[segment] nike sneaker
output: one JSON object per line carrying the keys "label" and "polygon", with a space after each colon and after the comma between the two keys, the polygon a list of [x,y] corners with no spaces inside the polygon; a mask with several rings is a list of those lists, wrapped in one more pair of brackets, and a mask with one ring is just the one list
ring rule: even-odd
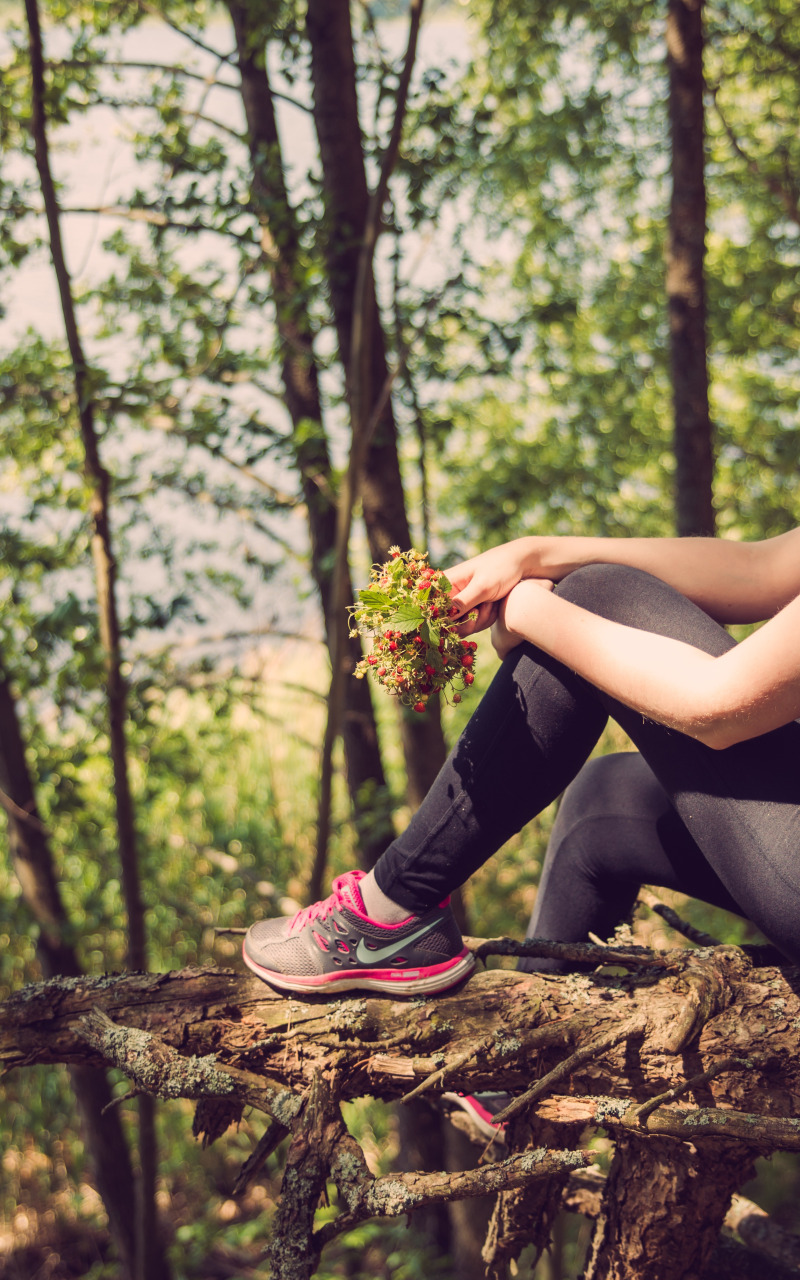
{"label": "nike sneaker", "polygon": [[[440,1095],[441,1102],[448,1112],[456,1127],[463,1128],[470,1136],[485,1141],[487,1139],[500,1144],[506,1144],[505,1124],[498,1124],[494,1118],[512,1101],[512,1095],[506,1092],[485,1092],[472,1095],[450,1092],[446,1092]],[[463,1119],[463,1125],[457,1122]]]}
{"label": "nike sneaker", "polygon": [[243,942],[243,960],[256,975],[277,988],[293,992],[335,992],[357,988],[403,994],[431,993],[446,989],[467,977],[474,965],[474,956],[465,946],[448,901],[420,916],[412,915],[396,924],[385,925],[368,917],[358,885],[365,873],[355,870],[335,879],[330,897],[298,912],[294,917],[260,921],[249,928]]}

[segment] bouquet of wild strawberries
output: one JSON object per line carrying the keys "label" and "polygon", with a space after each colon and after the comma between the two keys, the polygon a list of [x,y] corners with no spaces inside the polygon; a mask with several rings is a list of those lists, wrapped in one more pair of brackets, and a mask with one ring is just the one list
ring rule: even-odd
{"label": "bouquet of wild strawberries", "polygon": [[[372,652],[357,664],[355,675],[361,679],[369,672],[386,688],[417,712],[424,712],[430,694],[453,687],[464,689],[473,683],[474,653],[478,646],[474,641],[461,639],[455,629],[454,619],[459,613],[450,600],[451,585],[443,572],[430,567],[425,553],[392,547],[388,563],[372,568],[369,587],[358,593],[358,602],[349,608],[352,635],[360,634],[373,636]],[[453,692],[453,702],[461,702],[461,693]]]}

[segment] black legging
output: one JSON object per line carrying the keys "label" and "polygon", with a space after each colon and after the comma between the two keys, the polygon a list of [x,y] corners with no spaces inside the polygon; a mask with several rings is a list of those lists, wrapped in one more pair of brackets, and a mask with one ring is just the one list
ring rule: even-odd
{"label": "black legging", "polygon": [[[621,851],[604,872],[597,849],[590,874],[580,871],[580,859],[561,861],[555,844],[546,864],[535,922],[540,937],[584,938],[586,928],[605,936],[627,912],[635,883],[662,883],[728,907],[751,919],[791,960],[800,960],[800,721],[719,752],[648,719],[600,691],[528,642],[508,655],[408,828],[383,854],[375,869],[378,887],[413,913],[428,909],[464,881],[509,838],[576,780],[610,714],[628,734],[642,754],[591,767],[575,788],[610,782],[615,768],[618,797],[627,790],[631,833],[644,796],[649,796],[650,838],[626,862]],[[735,644],[727,632],[690,601],[651,575],[624,566],[600,565],[578,569],[558,584],[558,593],[594,613],[639,629],[677,638],[717,656]],[[653,812],[661,835],[653,840]]]}

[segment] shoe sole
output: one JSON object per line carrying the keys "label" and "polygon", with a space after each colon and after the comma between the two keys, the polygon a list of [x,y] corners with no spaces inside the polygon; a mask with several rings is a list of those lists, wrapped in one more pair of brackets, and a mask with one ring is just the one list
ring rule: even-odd
{"label": "shoe sole", "polygon": [[351,970],[310,977],[290,976],[264,968],[249,957],[243,948],[243,959],[248,968],[261,979],[280,990],[296,993],[331,993],[355,989],[364,989],[399,995],[406,994],[432,993],[444,990],[463,980],[474,969],[475,959],[471,952],[465,951],[455,962],[425,970]]}

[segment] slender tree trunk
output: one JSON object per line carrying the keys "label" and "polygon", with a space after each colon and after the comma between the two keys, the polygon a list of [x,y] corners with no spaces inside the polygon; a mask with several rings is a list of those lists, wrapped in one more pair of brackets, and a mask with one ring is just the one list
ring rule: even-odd
{"label": "slender tree trunk", "polygon": [[713,535],[716,526],[712,496],[714,460],[713,432],[709,409],[704,268],[706,223],[704,143],[703,0],[668,0],[667,23],[667,52],[672,158],[672,181],[667,258],[667,286],[673,387],[676,514],[676,525],[679,535]]}
{"label": "slender tree trunk", "polygon": [[[332,308],[341,360],[352,390],[351,350],[359,263],[370,198],[366,176],[356,90],[356,77],[349,0],[314,0],[308,5],[306,27],[311,49],[314,117],[321,157],[327,220],[325,250]],[[397,430],[390,396],[385,394],[390,382],[384,334],[372,280],[365,294],[369,309],[363,320],[368,357],[368,379],[361,398],[370,409],[384,401],[364,456],[360,495],[370,554],[374,562],[386,561],[391,544],[407,548],[412,543],[397,451]],[[403,716],[401,723],[410,804],[415,807],[425,795],[445,757],[438,704],[431,702],[426,716]]]}
{"label": "slender tree trunk", "polygon": [[[37,952],[44,976],[77,976],[83,971],[68,936],[69,926],[59,889],[48,835],[39,815],[13,694],[0,660],[0,789],[6,814],[9,849],[24,901],[38,927]],[[93,1168],[94,1181],[107,1211],[111,1233],[127,1275],[135,1275],[135,1182],[126,1138],[122,1129],[119,1109],[112,1105],[113,1096],[105,1071],[85,1066],[71,1066],[69,1072],[80,1116],[86,1150]]]}
{"label": "slender tree trunk", "polygon": [[[73,370],[75,398],[84,452],[84,472],[91,493],[92,545],[101,640],[105,657],[109,737],[122,884],[127,914],[129,967],[134,970],[146,969],[145,927],[132,797],[128,775],[126,733],[127,693],[121,667],[120,634],[116,597],[116,562],[113,550],[109,505],[110,477],[101,462],[96,431],[92,379],[81,340],[70,279],[62,243],[59,206],[51,172],[46,123],[44,62],[37,0],[26,0],[25,6],[30,36],[33,141],[50,240],[50,247]],[[170,1275],[159,1237],[155,1204],[156,1149],[154,1105],[152,1099],[141,1097],[139,1109],[139,1136],[140,1158],[138,1237],[136,1262],[138,1280],[153,1280]]]}
{"label": "slender tree trunk", "polygon": [[[327,232],[324,246],[332,307],[341,363],[345,372],[352,427],[351,469],[360,495],[370,554],[376,564],[387,560],[390,546],[410,547],[412,542],[399,463],[384,331],[376,301],[373,258],[382,213],[368,190],[358,109],[355,66],[349,0],[309,0],[305,24],[311,50],[314,116],[323,174]],[[414,808],[422,801],[446,755],[438,700],[431,700],[424,718],[400,712],[409,801]],[[441,1119],[429,1115],[423,1123],[428,1133],[414,1137],[418,1116],[400,1118],[404,1149],[442,1144]],[[446,1239],[452,1248],[459,1225],[445,1209],[429,1211],[423,1228],[432,1245],[439,1250]],[[481,1259],[478,1252],[470,1259],[459,1257],[460,1274],[467,1280],[483,1275]],[[406,61],[412,60],[417,34],[412,24]],[[393,142],[402,123],[402,102],[396,111]],[[460,896],[455,904],[463,928],[467,928]],[[338,548],[346,556],[346,542]],[[380,198],[383,171],[377,189]]]}
{"label": "slender tree trunk", "polygon": [[[336,542],[336,505],[331,464],[324,429],[313,340],[313,327],[298,276],[299,232],[285,182],[271,87],[265,61],[266,31],[263,18],[238,0],[227,0],[237,44],[242,93],[253,171],[253,192],[261,227],[261,245],[271,282],[281,349],[281,367],[286,404],[293,426],[293,449],[308,513],[312,572],[321,599],[329,648],[332,653],[334,628],[331,561]],[[365,866],[372,866],[393,836],[390,805],[368,683],[349,678],[362,653],[359,639],[349,637],[342,660],[345,666],[343,736],[347,777],[359,842],[359,850]],[[314,883],[311,893],[318,898],[321,884]],[[348,581],[349,600],[353,589]]]}

